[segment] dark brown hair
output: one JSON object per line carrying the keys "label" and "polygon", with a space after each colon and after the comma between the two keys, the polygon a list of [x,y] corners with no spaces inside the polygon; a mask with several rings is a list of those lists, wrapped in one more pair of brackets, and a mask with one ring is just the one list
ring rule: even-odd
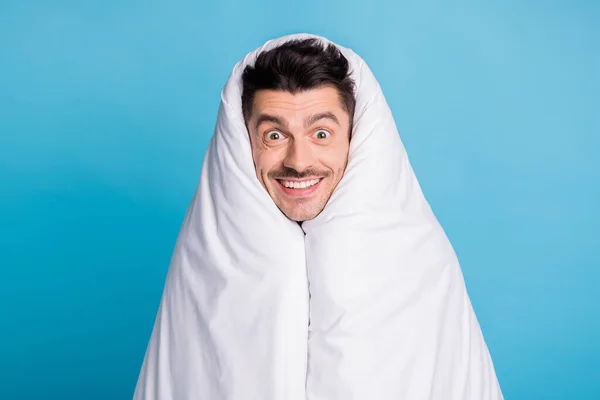
{"label": "dark brown hair", "polygon": [[325,45],[316,38],[290,40],[277,47],[259,54],[254,66],[247,66],[242,75],[243,84],[242,105],[243,116],[246,122],[251,118],[254,96],[257,91],[263,89],[287,91],[293,94],[306,90],[324,87],[333,87],[338,91],[343,108],[348,114],[352,123],[356,101],[354,96],[355,84],[350,75],[349,62],[335,45],[331,44]]}

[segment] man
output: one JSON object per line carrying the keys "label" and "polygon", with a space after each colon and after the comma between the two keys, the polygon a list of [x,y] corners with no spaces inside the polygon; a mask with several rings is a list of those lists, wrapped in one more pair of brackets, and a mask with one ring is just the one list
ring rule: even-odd
{"label": "man", "polygon": [[259,55],[254,66],[248,66],[244,72],[242,106],[252,145],[252,151],[257,177],[281,211],[289,218],[299,222],[312,219],[321,212],[343,175],[347,162],[351,131],[351,122],[355,108],[354,87],[347,60],[332,43],[324,50],[315,37],[301,40],[294,40]]}
{"label": "man", "polygon": [[356,53],[315,35],[299,34],[271,40],[237,63],[223,90],[216,128],[204,161],[199,187],[188,211],[171,262],[165,288],[134,396],[136,400],[172,399],[227,400],[424,400],[502,400],[502,396],[489,352],[469,300],[456,256],[421,192],[401,142],[392,116],[381,89],[367,65]]}

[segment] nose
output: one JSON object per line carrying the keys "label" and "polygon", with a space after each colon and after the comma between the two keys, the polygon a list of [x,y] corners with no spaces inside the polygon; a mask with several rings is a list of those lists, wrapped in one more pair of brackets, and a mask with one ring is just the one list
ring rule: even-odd
{"label": "nose", "polygon": [[284,166],[291,168],[299,172],[301,172],[311,167],[315,164],[315,158],[310,143],[304,140],[294,140],[289,145],[284,162]]}

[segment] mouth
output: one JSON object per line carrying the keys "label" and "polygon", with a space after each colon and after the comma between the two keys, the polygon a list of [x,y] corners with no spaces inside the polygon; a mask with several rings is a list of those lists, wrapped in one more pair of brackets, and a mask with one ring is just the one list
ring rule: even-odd
{"label": "mouth", "polygon": [[278,186],[284,193],[290,197],[294,197],[298,198],[307,196],[313,193],[319,188],[323,178],[313,178],[311,179],[296,180],[282,179],[276,179]]}

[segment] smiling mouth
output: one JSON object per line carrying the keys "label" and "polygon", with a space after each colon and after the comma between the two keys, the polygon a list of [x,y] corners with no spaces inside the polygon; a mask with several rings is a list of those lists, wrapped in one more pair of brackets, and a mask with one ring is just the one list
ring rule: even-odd
{"label": "smiling mouth", "polygon": [[316,191],[323,179],[324,178],[315,178],[313,179],[297,180],[275,179],[278,183],[278,187],[286,194],[291,197],[303,197],[311,194]]}

